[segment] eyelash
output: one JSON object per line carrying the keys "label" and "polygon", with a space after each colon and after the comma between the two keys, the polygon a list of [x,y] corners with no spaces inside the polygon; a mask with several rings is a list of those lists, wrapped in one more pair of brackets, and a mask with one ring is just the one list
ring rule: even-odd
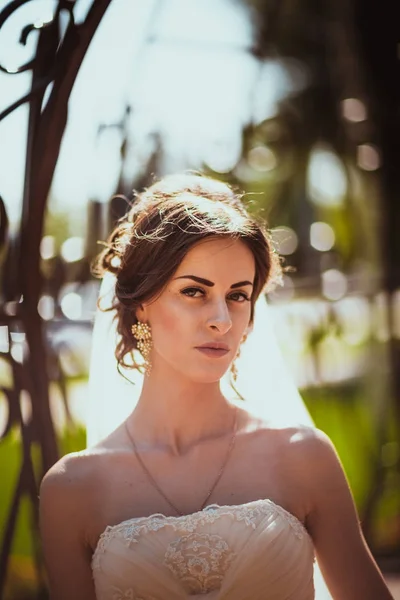
{"label": "eyelash", "polygon": [[[203,289],[194,287],[189,287],[191,288],[186,288],[180,292],[184,295],[191,298],[197,298],[194,296],[187,292],[200,292],[203,296],[205,295],[205,291]],[[248,301],[250,301],[250,298],[243,292],[234,292],[229,296],[236,295],[240,295],[243,300],[243,302]],[[239,302],[241,301],[236,300],[233,301],[241,303]]]}

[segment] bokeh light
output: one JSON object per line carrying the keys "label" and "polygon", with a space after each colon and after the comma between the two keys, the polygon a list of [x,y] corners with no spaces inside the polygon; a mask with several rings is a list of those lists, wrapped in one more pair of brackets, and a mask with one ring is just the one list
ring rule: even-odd
{"label": "bokeh light", "polygon": [[42,238],[40,246],[40,253],[43,260],[48,260],[54,257],[56,252],[55,249],[55,240],[54,236],[50,235],[47,235]]}
{"label": "bokeh light", "polygon": [[322,293],[324,297],[330,300],[338,300],[343,297],[346,293],[348,288],[347,280],[344,274],[340,271],[336,269],[330,269],[322,273]]}
{"label": "bokeh light", "polygon": [[80,237],[71,237],[65,241],[62,245],[61,250],[61,254],[66,262],[73,262],[78,261],[82,259],[84,255],[84,239]]}
{"label": "bokeh light", "polygon": [[47,295],[43,295],[39,300],[38,305],[38,311],[41,318],[45,320],[50,320],[54,318],[55,308],[55,304],[54,300],[51,296]]}
{"label": "bokeh light", "polygon": [[64,315],[68,318],[72,320],[76,319],[80,319],[82,315],[82,299],[80,295],[74,292],[70,292],[63,297],[61,301],[61,309]]}
{"label": "bokeh light", "polygon": [[328,148],[323,146],[316,146],[312,152],[309,163],[307,177],[307,185],[310,198],[317,204],[329,206],[340,206],[342,203],[347,191],[347,180],[345,171],[342,163],[338,156]]}
{"label": "bokeh light", "polygon": [[345,98],[341,104],[342,114],[345,119],[351,122],[358,123],[366,120],[367,116],[367,110],[365,104],[360,100],[356,98]]}
{"label": "bokeh light", "polygon": [[258,146],[251,149],[248,154],[248,162],[251,167],[255,170],[261,172],[268,172],[274,169],[277,165],[277,161],[275,155],[269,147],[262,145],[264,146]]}
{"label": "bokeh light", "polygon": [[275,246],[276,250],[281,254],[286,256],[293,254],[296,250],[298,246],[298,237],[295,231],[289,227],[281,226],[282,227],[275,228],[271,230],[271,236]]}
{"label": "bokeh light", "polygon": [[357,147],[357,163],[360,168],[366,171],[375,171],[380,167],[381,163],[380,154],[376,146],[369,144],[362,144]]}
{"label": "bokeh light", "polygon": [[334,231],[331,226],[324,222],[315,222],[311,224],[310,231],[310,243],[312,247],[319,251],[324,252],[328,251],[332,249],[335,243],[335,235]]}

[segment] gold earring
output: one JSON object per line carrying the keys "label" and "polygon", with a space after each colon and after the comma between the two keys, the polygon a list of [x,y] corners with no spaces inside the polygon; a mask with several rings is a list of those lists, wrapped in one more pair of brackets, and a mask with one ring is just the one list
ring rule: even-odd
{"label": "gold earring", "polygon": [[[241,347],[239,347],[239,349],[235,358],[231,366],[231,371],[232,377],[235,383],[237,380],[238,374],[238,370],[236,365],[235,363],[236,359],[240,357]],[[241,342],[241,344],[245,342],[247,338],[247,334],[245,334],[242,339]]]}
{"label": "gold earring", "polygon": [[234,382],[238,381],[237,380],[238,372],[237,365],[236,367],[235,362],[233,362],[231,366],[231,374]]}
{"label": "gold earring", "polygon": [[131,330],[133,335],[137,341],[137,348],[141,353],[144,359],[144,366],[146,375],[149,375],[151,371],[152,365],[149,358],[152,346],[152,339],[151,330],[150,326],[146,323],[138,321],[137,324],[132,325]]}

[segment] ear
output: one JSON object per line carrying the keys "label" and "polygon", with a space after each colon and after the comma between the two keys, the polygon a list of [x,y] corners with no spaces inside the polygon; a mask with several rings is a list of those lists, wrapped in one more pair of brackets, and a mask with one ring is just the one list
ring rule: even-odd
{"label": "ear", "polygon": [[146,305],[141,304],[137,309],[136,308],[135,315],[137,320],[143,322],[148,322],[148,309]]}

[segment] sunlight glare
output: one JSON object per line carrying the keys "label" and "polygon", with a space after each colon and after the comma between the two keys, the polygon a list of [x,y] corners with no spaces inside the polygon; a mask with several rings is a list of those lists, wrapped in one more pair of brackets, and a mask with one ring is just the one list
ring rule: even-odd
{"label": "sunlight glare", "polygon": [[343,202],[347,189],[347,183],[346,174],[342,163],[338,156],[329,148],[318,144],[312,151],[308,168],[307,181],[307,185],[310,197],[315,203],[325,206],[340,206]]}

